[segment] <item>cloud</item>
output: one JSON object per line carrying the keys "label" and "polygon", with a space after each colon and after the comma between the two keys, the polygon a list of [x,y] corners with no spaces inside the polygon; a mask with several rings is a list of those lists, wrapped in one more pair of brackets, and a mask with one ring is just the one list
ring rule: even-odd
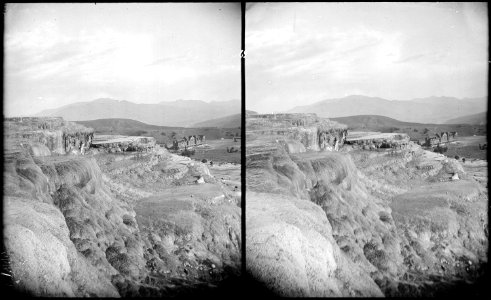
{"label": "cloud", "polygon": [[486,31],[487,18],[475,7],[468,8],[464,5],[425,4],[369,3],[358,4],[344,3],[319,3],[299,4],[289,3],[285,4],[257,4],[249,8],[246,23],[246,48],[247,52],[246,67],[247,108],[258,111],[280,110],[282,105],[285,110],[301,103],[308,104],[327,98],[337,98],[352,94],[361,94],[392,99],[407,99],[436,95],[462,97],[480,97],[487,92],[487,35],[477,35]]}
{"label": "cloud", "polygon": [[5,52],[5,105],[7,114],[24,114],[79,101],[89,101],[100,96],[144,102],[157,102],[182,98],[225,100],[240,97],[240,18],[240,7],[235,4],[153,4],[18,4],[8,4],[6,13]]}

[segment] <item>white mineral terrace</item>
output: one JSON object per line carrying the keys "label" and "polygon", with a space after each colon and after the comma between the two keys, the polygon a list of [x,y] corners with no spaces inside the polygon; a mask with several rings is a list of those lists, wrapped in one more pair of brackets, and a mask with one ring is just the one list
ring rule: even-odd
{"label": "white mineral terrace", "polygon": [[[116,143],[147,143],[152,141],[154,137],[134,136],[133,136],[111,135],[96,135],[92,143],[94,145],[109,144]],[[146,142],[141,141],[145,140],[146,138]]]}
{"label": "white mineral terrace", "polygon": [[391,139],[398,140],[402,138],[404,138],[405,134],[397,133],[392,133],[370,132],[358,132],[352,131],[354,132],[349,132],[348,136],[345,141],[363,140],[382,139]]}

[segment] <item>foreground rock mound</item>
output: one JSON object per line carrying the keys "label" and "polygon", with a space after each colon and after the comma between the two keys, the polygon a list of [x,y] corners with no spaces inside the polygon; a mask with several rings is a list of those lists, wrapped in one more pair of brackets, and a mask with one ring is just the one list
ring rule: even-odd
{"label": "foreground rock mound", "polygon": [[[204,164],[170,154],[164,149],[149,149],[146,153],[116,154],[56,155],[56,148],[50,148],[29,134],[17,140],[15,132],[9,135],[9,147],[5,151],[4,186],[4,242],[15,290],[35,296],[104,297],[133,296],[172,296],[207,291],[220,285],[225,279],[238,276],[240,268],[240,200],[227,186],[216,180]],[[39,136],[50,130],[49,126],[40,130]],[[207,182],[196,185],[196,176]],[[22,147],[21,142],[32,147]]]}
{"label": "foreground rock mound", "polygon": [[[4,194],[4,225],[5,245],[10,258],[12,274],[16,281],[18,289],[36,296],[88,296],[92,295],[111,296],[118,296],[117,290],[111,283],[109,275],[117,273],[102,255],[96,256],[89,253],[105,246],[93,245],[90,240],[97,234],[91,226],[84,226],[84,223],[91,222],[94,213],[84,214],[83,208],[89,203],[95,205],[104,205],[97,202],[102,198],[100,194],[91,195],[90,191],[84,191],[92,178],[88,175],[95,164],[81,162],[86,168],[80,173],[76,170],[72,173],[61,165],[52,165],[51,173],[45,174],[42,169],[50,166],[50,162],[36,161],[27,156],[6,162]],[[71,193],[71,197],[59,197],[65,193]],[[95,177],[91,184],[95,184]],[[113,228],[107,228],[109,232]]]}
{"label": "foreground rock mound", "polygon": [[[352,145],[339,147],[339,151],[316,151],[308,140],[294,139],[288,134],[275,133],[269,128],[260,129],[259,122],[253,121],[258,126],[248,133],[246,158],[248,199],[247,212],[247,268],[252,277],[277,294],[285,296],[437,296],[464,287],[464,291],[472,290],[486,266],[488,238],[486,215],[488,202],[487,185],[483,186],[482,173],[471,177],[456,160],[423,150],[402,135],[354,137]],[[287,144],[297,142],[304,147],[305,151],[291,151]],[[388,147],[357,147],[361,145],[372,145],[385,142]],[[303,124],[308,124],[313,115],[307,115]],[[453,174],[458,174],[460,181],[452,181]]]}
{"label": "foreground rock mound", "polygon": [[295,199],[294,197],[252,192],[247,195],[247,268],[256,280],[267,283],[267,287],[280,296],[300,297],[305,296],[323,297],[358,296],[383,296],[382,292],[369,276],[360,269],[358,265],[346,259],[333,237],[333,231],[325,214],[320,207],[308,201]]}
{"label": "foreground rock mound", "polygon": [[61,118],[53,117],[23,117],[21,118],[6,118],[4,121],[4,136],[9,150],[29,149],[32,155],[37,156],[38,152],[42,156],[49,155],[46,148],[52,153],[61,154],[65,154],[69,153],[76,154],[82,153],[89,148],[93,140],[94,130],[75,123],[66,121]]}

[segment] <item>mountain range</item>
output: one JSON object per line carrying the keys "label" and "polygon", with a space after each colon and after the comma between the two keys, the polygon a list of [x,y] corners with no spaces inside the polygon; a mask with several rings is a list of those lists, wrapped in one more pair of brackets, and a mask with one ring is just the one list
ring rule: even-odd
{"label": "mountain range", "polygon": [[234,100],[219,102],[206,102],[199,100],[180,100],[169,102],[161,102],[157,104],[147,104],[135,103],[124,100],[117,100],[105,98],[101,98],[90,102],[80,102],[67,105],[60,108],[45,110],[34,116],[57,116],[69,121],[82,121],[113,118],[130,119],[154,125],[165,126],[177,126],[181,127],[189,126],[195,123],[240,113],[241,105],[240,100]]}
{"label": "mountain range", "polygon": [[[113,118],[130,119],[154,125],[184,127],[220,127],[235,128],[240,126],[240,100],[234,100],[219,102],[206,102],[199,100],[180,100],[169,102],[162,102],[155,104],[139,104],[124,100],[103,98],[88,102],[78,102],[54,109],[44,110],[34,116],[59,116],[70,121],[82,121]],[[404,122],[410,122],[428,124],[455,124],[459,123],[476,124],[486,124],[487,98],[467,98],[461,99],[450,97],[435,97],[421,98],[404,101],[357,95],[353,95],[348,97],[324,100],[308,105],[295,107],[287,112],[308,113],[316,113],[319,117],[335,118],[359,115],[376,115],[388,117]]]}
{"label": "mountain range", "polygon": [[467,98],[461,99],[450,97],[436,97],[420,98],[406,101],[396,100],[391,100],[375,97],[370,97],[358,95],[353,95],[344,98],[330,99],[324,100],[308,105],[295,107],[286,112],[307,113],[315,113],[319,116],[329,118],[343,117],[357,115],[380,115],[406,122],[442,124],[450,120],[468,115],[487,112],[487,98]]}

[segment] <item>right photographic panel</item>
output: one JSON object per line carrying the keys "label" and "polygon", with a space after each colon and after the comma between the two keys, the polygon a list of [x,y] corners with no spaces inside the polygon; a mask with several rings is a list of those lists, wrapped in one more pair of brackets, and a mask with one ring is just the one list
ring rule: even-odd
{"label": "right photographic panel", "polygon": [[246,107],[246,155],[246,272],[263,291],[280,296],[333,297],[374,296],[482,296],[486,294],[488,242],[487,106],[488,96],[488,3],[256,3],[246,5],[245,49]]}

